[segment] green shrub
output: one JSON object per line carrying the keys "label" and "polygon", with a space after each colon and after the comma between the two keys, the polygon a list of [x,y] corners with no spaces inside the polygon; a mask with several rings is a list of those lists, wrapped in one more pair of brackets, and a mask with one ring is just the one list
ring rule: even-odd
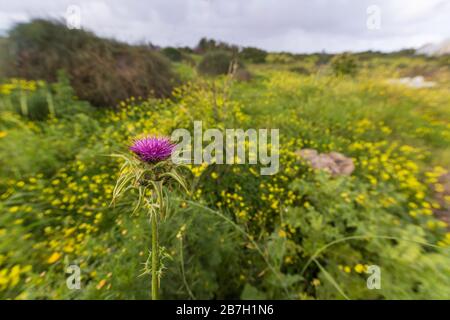
{"label": "green shrub", "polygon": [[147,47],[140,47],[132,46],[112,40],[99,38],[92,33],[82,30],[70,30],[61,23],[52,21],[40,20],[35,20],[29,23],[18,24],[9,33],[7,65],[6,75],[28,79],[40,79],[52,82],[56,80],[58,70],[63,69],[67,71],[76,94],[81,99],[86,100],[97,106],[112,106],[131,96],[148,96],[150,92],[157,97],[161,97],[170,95],[175,77],[167,60],[156,52],[152,51]]}
{"label": "green shrub", "polygon": [[2,37],[0,37],[0,77],[5,74],[7,58],[7,54],[8,42],[6,38]]}
{"label": "green shrub", "polygon": [[347,53],[345,53],[340,55],[336,55],[330,62],[332,69],[334,74],[338,76],[346,75],[355,76],[357,72],[358,68],[357,62],[355,58],[351,55]]}
{"label": "green shrub", "polygon": [[241,58],[247,61],[254,63],[263,63],[267,60],[266,59],[268,53],[265,51],[257,48],[251,47],[246,47],[239,54]]}
{"label": "green shrub", "polygon": [[200,62],[198,66],[198,70],[201,74],[214,76],[219,75],[228,74],[232,60],[232,55],[224,51],[212,51],[205,54],[203,58]]}
{"label": "green shrub", "polygon": [[173,47],[167,47],[161,50],[161,52],[162,54],[172,61],[177,62],[179,62],[183,60],[183,54],[177,49]]}
{"label": "green shrub", "polygon": [[238,51],[238,46],[226,43],[227,42],[217,41],[213,39],[203,38],[202,37],[194,50],[197,54],[198,53],[202,54],[211,51],[226,51],[232,53],[237,53]]}

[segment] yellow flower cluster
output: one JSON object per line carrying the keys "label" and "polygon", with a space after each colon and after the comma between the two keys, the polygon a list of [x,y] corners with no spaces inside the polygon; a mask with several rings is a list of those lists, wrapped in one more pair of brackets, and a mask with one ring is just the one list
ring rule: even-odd
{"label": "yellow flower cluster", "polygon": [[19,282],[22,275],[26,275],[30,270],[31,272],[32,266],[30,265],[21,266],[19,265],[15,265],[10,268],[11,269],[5,268],[1,270],[0,271],[0,290],[6,290],[7,288],[11,289],[15,287]]}
{"label": "yellow flower cluster", "polygon": [[369,265],[365,264],[357,263],[359,264],[355,264],[353,267],[348,265],[338,265],[339,270],[340,270],[346,273],[350,273],[353,271],[359,274],[368,272]]}
{"label": "yellow flower cluster", "polygon": [[0,84],[0,94],[3,95],[10,95],[13,91],[18,90],[30,91],[31,92],[35,91],[38,87],[42,87],[45,86],[45,82],[41,81],[30,80],[20,79],[12,78],[14,79],[10,79],[10,81],[6,83]]}

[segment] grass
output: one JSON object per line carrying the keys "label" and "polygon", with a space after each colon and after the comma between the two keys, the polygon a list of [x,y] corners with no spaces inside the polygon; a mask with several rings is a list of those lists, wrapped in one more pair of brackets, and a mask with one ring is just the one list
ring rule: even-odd
{"label": "grass", "polygon": [[[290,62],[247,65],[254,77],[250,82],[232,81],[228,78],[204,79],[195,72],[195,68],[181,61],[174,65],[181,78],[190,82],[178,88],[170,99],[140,100],[132,97],[122,102],[118,110],[96,110],[69,95],[56,94],[68,89],[66,82],[51,90],[56,115],[32,118],[22,115],[14,97],[20,85],[2,92],[1,101],[12,101],[13,109],[2,103],[0,128],[0,297],[18,299],[149,299],[150,281],[148,274],[141,275],[149,255],[150,227],[145,212],[132,213],[137,195],[132,193],[114,207],[109,206],[122,161],[108,155],[126,151],[132,137],[145,133],[169,135],[176,128],[192,128],[192,120],[203,120],[205,128],[280,128],[280,172],[272,176],[259,176],[259,169],[249,165],[218,166],[193,166],[186,176],[193,190],[192,198],[177,194],[169,199],[169,219],[160,226],[162,265],[161,298],[182,299],[268,298],[289,299],[448,299],[450,295],[447,276],[450,271],[450,235],[447,224],[434,216],[434,210],[449,210],[439,177],[450,167],[450,94],[445,80],[450,72],[442,69],[435,73],[437,87],[418,89],[389,84],[386,80],[401,69],[435,68],[435,61],[406,56],[369,58],[355,77],[334,77],[325,65],[317,70],[313,56]],[[338,151],[353,159],[357,168],[350,177],[332,177],[321,171],[315,171],[294,155],[300,148],[314,148],[321,152]],[[70,263],[81,267],[81,290],[68,290],[65,269]],[[366,286],[368,265],[381,266],[382,289],[370,291]],[[306,76],[288,70],[296,66],[304,66],[313,72]],[[25,92],[32,108],[34,94],[43,94],[38,87]],[[47,110],[45,103],[38,110]]]}

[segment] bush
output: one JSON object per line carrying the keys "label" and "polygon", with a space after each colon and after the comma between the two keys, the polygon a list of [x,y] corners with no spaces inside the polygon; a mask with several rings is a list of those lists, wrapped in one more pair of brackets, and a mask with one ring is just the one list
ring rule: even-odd
{"label": "bush", "polygon": [[161,52],[162,54],[172,61],[177,62],[179,62],[183,60],[183,54],[177,49],[173,47],[167,47],[161,50]]}
{"label": "bush", "polygon": [[190,52],[183,48],[165,47],[167,48],[162,49],[161,52],[164,56],[173,62],[183,62],[191,66],[195,66],[196,64],[194,59],[190,56]]}
{"label": "bush", "polygon": [[253,63],[263,63],[267,60],[266,59],[268,53],[265,51],[257,48],[251,47],[245,47],[240,54],[240,57],[243,59]]}
{"label": "bush", "polygon": [[196,53],[203,54],[210,51],[226,51],[232,53],[237,53],[238,51],[238,46],[226,43],[227,42],[217,41],[213,39],[203,38],[202,37],[194,50]]}
{"label": "bush", "polygon": [[70,30],[61,23],[53,21],[35,20],[29,23],[18,24],[9,33],[7,65],[6,75],[28,79],[40,79],[52,82],[56,80],[58,70],[63,69],[67,71],[76,94],[80,98],[88,101],[97,106],[109,106],[114,105],[130,96],[147,96],[151,93],[158,97],[168,96],[171,92],[175,78],[167,60],[159,54],[146,47],[137,47],[117,42],[113,40],[99,38],[92,33],[82,30]]}
{"label": "bush", "polygon": [[201,74],[214,76],[219,75],[227,74],[229,71],[231,63],[233,59],[232,55],[224,51],[213,51],[205,54],[203,58],[200,62],[198,66],[198,70]]}
{"label": "bush", "polygon": [[6,62],[6,57],[8,45],[8,42],[6,38],[2,37],[0,37],[0,76],[5,74]]}
{"label": "bush", "polygon": [[347,53],[343,53],[345,54],[337,55],[331,59],[333,60],[330,61],[332,69],[335,75],[339,76],[346,75],[355,76],[357,72],[358,67],[356,59],[351,55]]}

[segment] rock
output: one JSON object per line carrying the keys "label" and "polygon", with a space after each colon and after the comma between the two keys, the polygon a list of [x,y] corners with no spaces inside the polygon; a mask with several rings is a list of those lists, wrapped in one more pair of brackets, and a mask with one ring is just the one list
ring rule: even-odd
{"label": "rock", "polygon": [[405,85],[412,88],[428,88],[433,87],[437,84],[436,83],[431,81],[426,81],[423,76],[417,76],[415,77],[407,77],[396,79],[390,79],[389,78],[388,83],[393,84],[398,84]]}
{"label": "rock", "polygon": [[297,150],[296,155],[303,158],[307,160],[311,160],[313,158],[317,157],[318,153],[315,149],[302,149],[298,151]]}
{"label": "rock", "polygon": [[339,170],[340,174],[345,175],[349,175],[354,171],[355,167],[352,159],[346,157],[342,154],[337,152],[330,152],[329,155],[335,162],[339,168]]}
{"label": "rock", "polygon": [[313,158],[309,160],[312,167],[316,169],[322,169],[328,171],[333,175],[335,175],[339,174],[339,168],[335,162],[329,155],[323,154],[319,154],[318,156]]}
{"label": "rock", "polygon": [[236,70],[233,76],[235,80],[246,82],[251,80],[252,78],[252,74],[248,71],[245,69],[240,69]]}
{"label": "rock", "polygon": [[319,169],[324,170],[330,172],[332,176],[346,175],[350,175],[354,171],[355,167],[352,159],[347,157],[340,153],[336,152],[324,153],[320,154],[314,149],[302,149],[296,152],[297,156],[305,160],[315,169]]}

